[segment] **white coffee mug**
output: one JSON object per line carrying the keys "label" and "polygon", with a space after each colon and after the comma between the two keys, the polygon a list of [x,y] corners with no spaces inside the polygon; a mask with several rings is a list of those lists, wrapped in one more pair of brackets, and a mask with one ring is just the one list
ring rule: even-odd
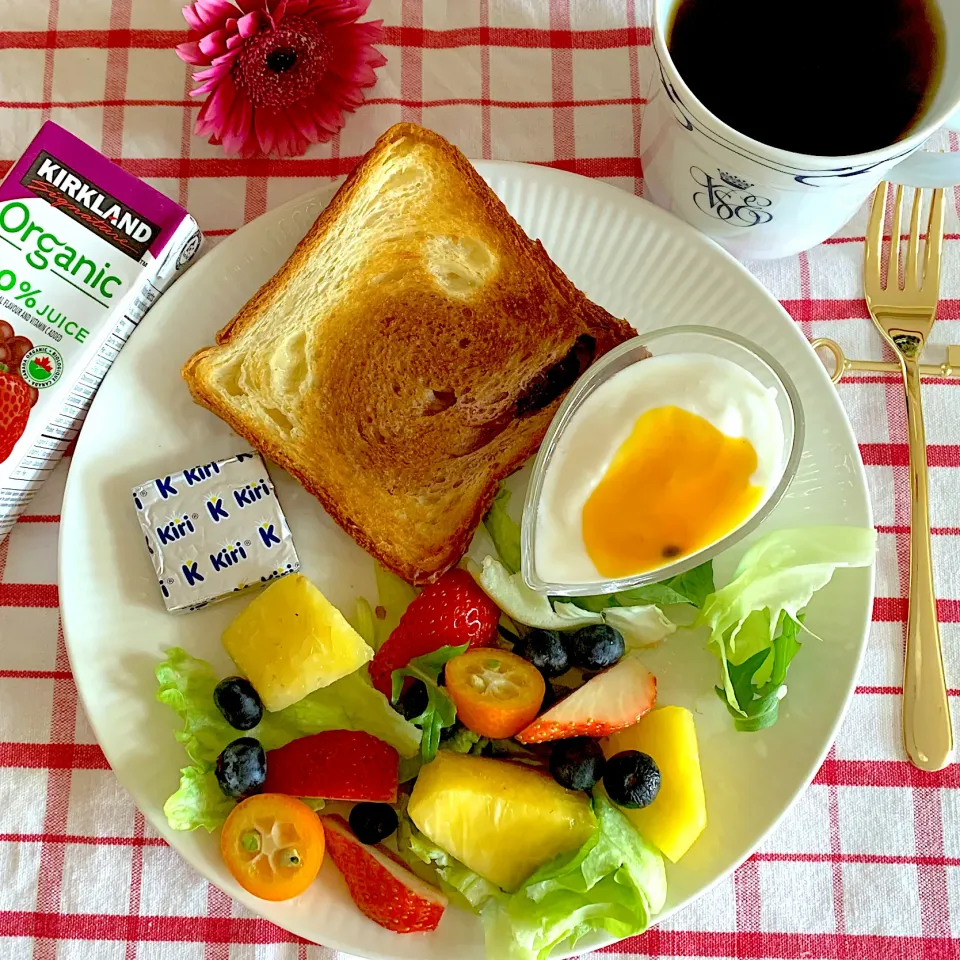
{"label": "white coffee mug", "polygon": [[795,254],[816,245],[835,233],[851,218],[882,179],[915,186],[947,186],[960,183],[960,155],[919,151],[922,143],[940,128],[960,130],[960,2],[940,0],[947,51],[938,88],[920,122],[903,138],[886,147],[860,154],[840,157],[813,156],[768,146],[733,129],[708,110],[694,95],[676,69],[667,47],[667,29],[679,0],[653,0],[653,46],[656,58],[641,128],[640,149],[646,197],[692,224],[741,259],[769,259]]}

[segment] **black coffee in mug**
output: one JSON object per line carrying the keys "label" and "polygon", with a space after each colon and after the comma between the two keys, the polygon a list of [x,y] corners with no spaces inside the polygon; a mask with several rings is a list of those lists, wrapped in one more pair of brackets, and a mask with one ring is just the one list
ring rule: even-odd
{"label": "black coffee in mug", "polygon": [[737,131],[770,146],[818,156],[850,155],[888,146],[904,136],[919,121],[938,84],[944,43],[941,16],[933,0],[680,0],[666,41],[677,71],[707,109]]}

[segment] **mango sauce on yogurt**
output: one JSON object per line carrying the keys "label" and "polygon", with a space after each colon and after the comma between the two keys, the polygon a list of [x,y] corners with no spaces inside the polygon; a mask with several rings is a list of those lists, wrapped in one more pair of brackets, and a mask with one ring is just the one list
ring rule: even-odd
{"label": "mango sauce on yogurt", "polygon": [[657,569],[712,545],[742,525],[759,509],[782,476],[783,427],[774,393],[738,364],[707,353],[655,356],[629,366],[602,384],[585,400],[562,431],[545,475],[537,516],[535,565],[538,576],[550,583],[583,584],[632,576]]}

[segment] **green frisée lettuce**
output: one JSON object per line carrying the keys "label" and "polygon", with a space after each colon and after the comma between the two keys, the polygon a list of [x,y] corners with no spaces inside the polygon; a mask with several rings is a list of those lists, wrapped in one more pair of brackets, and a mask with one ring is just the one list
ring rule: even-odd
{"label": "green fris\u00e9e lettuce", "polygon": [[491,960],[545,960],[556,946],[572,949],[587,936],[602,931],[620,939],[643,932],[663,906],[666,898],[666,877],[662,857],[606,798],[599,794],[592,800],[598,828],[580,849],[564,854],[537,870],[518,891],[510,895],[478,875],[421,835],[406,817],[402,817],[397,846],[408,862],[430,863],[446,892],[454,891],[481,915],[485,930],[487,957]]}
{"label": "green fris\u00e9e lettuce", "polygon": [[755,731],[769,726],[777,720],[787,667],[802,645],[797,638],[802,620],[800,615],[815,592],[827,584],[838,567],[862,567],[872,564],[877,543],[874,529],[838,526],[778,530],[757,541],[742,558],[731,582],[706,600],[698,621],[710,628],[709,644],[717,651],[721,662],[722,687],[717,688],[734,717],[738,730]]}
{"label": "green fris\u00e9e lettuce", "polygon": [[[242,735],[225,721],[214,703],[213,692],[220,678],[206,661],[192,657],[180,648],[171,648],[156,669],[158,684],[157,699],[171,707],[184,723],[174,736],[183,746],[192,764],[182,770],[180,786],[163,807],[173,828],[187,830],[203,827],[211,831],[221,823],[233,805],[220,791],[213,773],[217,757],[225,746]],[[275,749],[301,737],[333,729],[363,730],[391,744],[402,757],[412,757],[419,752],[421,735],[419,730],[400,716],[359,670],[275,713],[265,712],[260,724],[245,734],[259,739],[265,751]]]}

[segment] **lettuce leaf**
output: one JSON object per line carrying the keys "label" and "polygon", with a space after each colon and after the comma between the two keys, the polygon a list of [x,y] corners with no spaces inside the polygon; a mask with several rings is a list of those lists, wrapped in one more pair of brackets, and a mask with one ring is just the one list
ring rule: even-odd
{"label": "lettuce leaf", "polygon": [[508,509],[511,493],[502,484],[489,511],[484,519],[484,525],[493,542],[501,562],[510,574],[516,574],[521,568],[521,527],[509,514]]}
{"label": "lettuce leaf", "polygon": [[489,555],[484,559],[482,569],[475,574],[481,587],[511,619],[529,627],[556,630],[575,630],[585,626],[605,622],[622,632],[628,647],[653,646],[674,631],[676,626],[666,619],[655,604],[647,604],[634,606],[614,605],[595,611],[587,610],[577,603],[550,599],[527,586],[519,573],[510,574],[504,565]]}
{"label": "lettuce leaf", "polygon": [[602,617],[598,614],[582,610],[571,603],[558,603],[552,607],[549,598],[533,590],[524,582],[520,573],[510,573],[504,565],[491,556],[486,556],[477,578],[480,586],[495,603],[513,620],[531,627],[545,629],[573,629],[602,622]]}
{"label": "lettuce leaf", "polygon": [[404,803],[399,811],[399,825],[397,833],[397,847],[402,857],[414,868],[419,864],[425,864],[431,867],[434,873],[433,880],[439,880],[441,888],[461,904],[478,912],[492,898],[505,899],[506,895],[494,884],[472,871],[441,848],[437,846],[418,830],[406,814]]}
{"label": "lettuce leaf", "polygon": [[415,756],[419,749],[421,732],[401,717],[359,670],[275,713],[266,713],[258,726],[243,734],[225,721],[213,702],[213,691],[219,679],[209,662],[189,656],[182,648],[171,648],[156,669],[158,684],[157,699],[171,707],[182,720],[183,726],[174,736],[183,745],[191,764],[182,770],[180,787],[164,806],[172,828],[190,830],[201,826],[211,831],[222,822],[234,802],[223,796],[212,774],[217,757],[226,745],[241,736],[252,736],[260,741],[265,750],[275,749],[301,737],[331,729],[363,730],[393,745],[403,757]]}
{"label": "lettuce leaf", "polygon": [[623,635],[627,649],[633,649],[654,646],[678,629],[676,625],[666,618],[658,606],[652,604],[636,606],[612,607],[602,612],[604,622],[617,630]]}
{"label": "lettuce leaf", "polygon": [[602,611],[610,607],[655,604],[661,606],[687,604],[701,608],[706,600],[714,591],[714,582],[712,561],[708,561],[688,571],[666,580],[614,594],[573,598],[576,604],[589,611]]}
{"label": "lettuce leaf", "polygon": [[375,567],[376,584],[378,593],[378,601],[374,623],[374,641],[371,645],[375,651],[380,648],[396,627],[400,619],[417,594],[415,589],[399,577],[377,563]]}
{"label": "lettuce leaf", "polygon": [[[776,721],[786,670],[802,644],[796,639],[802,612],[815,592],[828,583],[837,567],[862,567],[873,563],[876,547],[876,532],[870,528],[834,526],[779,530],[759,539],[742,558],[730,583],[707,599],[697,621],[710,629],[709,643],[720,656],[723,697],[733,715],[741,718],[738,729],[762,729]],[[780,680],[770,689],[776,677]]]}
{"label": "lettuce leaf", "polygon": [[[797,636],[801,623],[784,614],[771,648],[765,647],[738,664],[728,664],[729,677],[738,705],[737,709],[731,706],[722,687],[715,687],[715,691],[732,715],[735,728],[743,732],[755,732],[773,725],[779,717],[779,705],[786,692],[784,682],[789,664],[802,646]],[[764,610],[759,617],[761,623],[770,615]],[[746,624],[740,634],[747,630]]]}
{"label": "lettuce leaf", "polygon": [[593,801],[598,828],[581,849],[562,855],[535,872],[521,889],[510,896],[472,871],[421,835],[406,817],[402,817],[397,845],[407,861],[431,864],[445,891],[455,891],[481,915],[485,928],[487,957],[491,960],[544,960],[560,943],[570,950],[586,936],[601,930],[619,938],[642,933],[666,902],[666,877],[662,857],[606,798],[598,794]]}
{"label": "lettuce leaf", "polygon": [[376,627],[374,611],[367,600],[363,597],[357,597],[354,616],[348,620],[353,628],[369,646],[375,650],[379,647],[376,634]]}
{"label": "lettuce leaf", "polygon": [[171,827],[176,830],[191,830],[202,827],[211,832],[223,823],[237,802],[224,795],[213,772],[199,765],[191,765],[182,769],[178,790],[168,798],[162,809]]}

